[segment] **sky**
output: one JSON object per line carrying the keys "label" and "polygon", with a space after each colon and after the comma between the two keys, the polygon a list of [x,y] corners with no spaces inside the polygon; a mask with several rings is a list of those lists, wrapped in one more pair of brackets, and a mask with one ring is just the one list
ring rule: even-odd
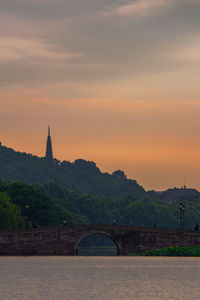
{"label": "sky", "polygon": [[126,173],[128,178],[136,179],[145,189],[163,190],[169,188],[185,186],[200,189],[200,16],[200,0],[16,0],[0,0],[0,140],[2,144],[22,152],[32,153],[39,156],[44,156],[48,124],[51,126],[54,156],[58,159],[73,161],[80,158],[95,162],[104,173],[120,169]]}

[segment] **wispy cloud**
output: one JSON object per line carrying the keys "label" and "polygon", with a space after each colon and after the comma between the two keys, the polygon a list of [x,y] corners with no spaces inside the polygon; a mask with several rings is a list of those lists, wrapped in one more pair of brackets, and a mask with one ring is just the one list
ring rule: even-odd
{"label": "wispy cloud", "polygon": [[0,62],[13,61],[20,60],[24,60],[32,57],[45,59],[68,60],[74,59],[83,55],[82,53],[76,53],[68,51],[61,51],[56,45],[52,44],[48,44],[42,41],[30,39],[13,38],[11,37],[7,38],[3,37],[1,38],[0,39]]}
{"label": "wispy cloud", "polygon": [[130,15],[139,16],[143,16],[151,14],[155,12],[172,4],[172,1],[170,0],[138,0],[126,5],[122,5],[115,9],[114,13],[117,15],[124,16]]}
{"label": "wispy cloud", "polygon": [[200,0],[189,0],[191,1],[185,0],[135,0],[137,1],[132,1],[131,3],[123,5],[121,5],[113,10],[111,14],[122,16],[132,16],[136,17],[136,16],[140,17],[145,16],[156,13],[157,12],[161,10],[177,4],[198,5],[200,5]]}

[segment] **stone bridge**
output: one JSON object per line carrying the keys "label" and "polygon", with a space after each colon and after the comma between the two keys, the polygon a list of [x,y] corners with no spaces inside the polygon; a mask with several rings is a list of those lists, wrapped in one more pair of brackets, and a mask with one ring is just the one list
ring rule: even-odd
{"label": "stone bridge", "polygon": [[113,225],[80,225],[76,226],[66,226],[54,228],[49,228],[12,231],[0,231],[0,255],[77,255],[79,242],[87,235],[99,233],[106,235],[117,245],[118,255],[126,255],[130,253],[138,253],[145,250],[161,248],[171,246],[187,246],[200,245],[200,232],[187,232],[181,233],[177,230],[161,229],[145,228],[129,226]]}

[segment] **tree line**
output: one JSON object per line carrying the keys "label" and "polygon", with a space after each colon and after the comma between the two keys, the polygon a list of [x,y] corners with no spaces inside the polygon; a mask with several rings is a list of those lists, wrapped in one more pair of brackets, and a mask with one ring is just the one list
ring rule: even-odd
{"label": "tree line", "polygon": [[[54,182],[42,184],[29,184],[19,181],[12,182],[0,180],[0,229],[3,230],[38,227],[63,226],[63,221],[66,220],[66,226],[78,224],[112,224],[114,220],[117,224],[139,226],[165,228],[179,228],[179,207],[178,203],[167,203],[155,198],[149,196],[145,197],[141,197],[130,195],[120,198],[101,197],[93,194],[85,194],[78,191],[71,190]],[[195,224],[200,224],[200,198],[193,198],[185,201],[185,229],[193,229]]]}

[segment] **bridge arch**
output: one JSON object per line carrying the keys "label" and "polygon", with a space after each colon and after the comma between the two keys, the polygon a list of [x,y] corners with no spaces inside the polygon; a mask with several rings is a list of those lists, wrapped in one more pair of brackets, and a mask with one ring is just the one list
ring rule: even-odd
{"label": "bridge arch", "polygon": [[116,246],[117,250],[117,255],[120,255],[121,254],[121,250],[122,248],[119,242],[114,238],[113,237],[112,235],[104,231],[89,231],[87,232],[86,232],[80,236],[77,240],[74,245],[74,251],[75,255],[78,255],[78,246],[81,241],[82,240],[86,237],[90,235],[100,234],[105,236],[109,238],[109,239],[113,241],[113,242]]}

